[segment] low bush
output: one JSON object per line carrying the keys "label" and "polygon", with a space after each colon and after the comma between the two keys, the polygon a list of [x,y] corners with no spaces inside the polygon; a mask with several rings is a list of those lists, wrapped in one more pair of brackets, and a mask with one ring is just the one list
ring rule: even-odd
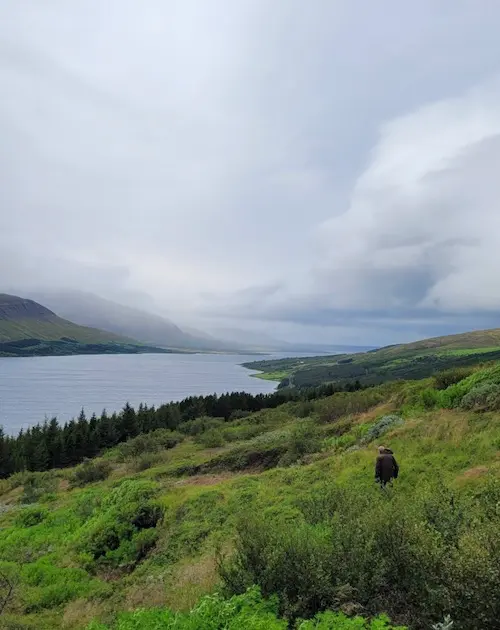
{"label": "low bush", "polygon": [[179,427],[179,431],[186,435],[195,436],[208,431],[211,429],[215,429],[223,427],[225,423],[224,419],[220,418],[213,418],[209,416],[204,416],[182,423]]}
{"label": "low bush", "polygon": [[433,376],[434,388],[438,390],[442,390],[446,389],[450,386],[458,383],[471,375],[474,371],[474,367],[457,367],[439,372]]}
{"label": "low bush", "polygon": [[315,407],[319,413],[319,420],[323,423],[329,423],[334,421],[343,416],[365,412],[379,404],[386,399],[390,389],[387,385],[377,387],[351,392],[339,392],[328,398],[317,402]]}
{"label": "low bush", "polygon": [[200,444],[207,448],[215,448],[220,447],[224,445],[226,440],[223,431],[219,428],[213,428],[196,436],[195,441]]}
{"label": "low bush", "polygon": [[141,472],[149,469],[159,464],[162,460],[160,454],[156,452],[148,452],[140,455],[132,460],[131,465],[131,469],[135,472]]}
{"label": "low bush", "polygon": [[316,425],[309,421],[303,421],[295,426],[291,432],[288,442],[288,450],[296,454],[300,457],[306,454],[313,453],[319,451],[321,447],[321,434]]}
{"label": "low bush", "polygon": [[266,425],[252,421],[253,422],[238,423],[228,426],[223,429],[223,434],[224,438],[227,442],[249,440],[254,438],[268,431],[270,429]]}
{"label": "low bush", "polygon": [[[277,603],[275,597],[268,600],[263,599],[258,588],[254,587],[249,589],[243,594],[226,599],[217,594],[203,597],[191,612],[185,613],[175,613],[167,609],[140,610],[119,615],[116,623],[110,626],[94,622],[86,630],[148,630],[153,628],[157,630],[287,630],[289,624],[277,616]],[[324,613],[319,615],[313,620],[300,622],[297,630],[406,630],[391,626],[387,617],[382,616],[370,622],[359,617],[349,618],[342,614]]]}
{"label": "low bush", "polygon": [[221,471],[225,470],[235,472],[251,468],[262,470],[266,470],[278,466],[281,458],[287,450],[287,444],[277,445],[265,445],[250,444],[246,445],[237,446],[226,453],[219,455],[208,462],[197,467],[195,473],[198,472]]}
{"label": "low bush", "polygon": [[441,405],[441,392],[433,388],[426,388],[421,391],[419,403],[420,402],[422,407],[427,410],[432,409]]}
{"label": "low bush", "polygon": [[44,521],[48,514],[48,512],[46,509],[37,507],[27,508],[21,510],[17,516],[16,520],[16,524],[21,527],[32,527],[41,523]]}
{"label": "low bush", "polygon": [[379,616],[371,620],[365,619],[359,616],[353,617],[348,617],[342,613],[336,613],[328,611],[318,615],[312,620],[302,622],[297,625],[297,630],[407,630],[402,626],[392,626],[388,617],[384,615]]}
{"label": "low bush", "polygon": [[385,415],[367,429],[362,442],[367,443],[379,438],[390,430],[404,423],[403,420],[399,415]]}
{"label": "low bush", "polygon": [[477,387],[488,383],[491,384],[500,385],[500,364],[495,364],[494,366],[477,371],[466,378],[440,392],[440,406],[444,408],[450,408],[459,407],[464,396]]}
{"label": "low bush", "polygon": [[460,402],[461,409],[474,411],[495,411],[500,409],[500,384],[486,382],[472,388],[468,393],[464,395]]}
{"label": "low bush", "polygon": [[53,492],[57,489],[59,481],[57,474],[53,471],[45,472],[20,473],[18,479],[23,488],[23,492],[20,499],[21,503],[29,504],[38,502],[43,496]]}
{"label": "low bush", "polygon": [[25,597],[24,606],[26,612],[31,613],[56,607],[77,597],[102,594],[107,588],[90,577],[84,570],[77,568],[60,568],[46,561],[38,561],[24,566],[21,572],[23,583],[29,587]]}
{"label": "low bush", "polygon": [[117,450],[119,461],[124,461],[141,456],[146,453],[154,453],[162,450],[174,448],[178,444],[184,439],[184,435],[176,431],[172,431],[165,429],[158,429],[149,433],[142,434],[120,445]]}
{"label": "low bush", "polygon": [[302,418],[306,418],[310,416],[314,412],[315,408],[314,402],[310,401],[306,401],[299,404],[297,408],[296,413],[297,417]]}
{"label": "low bush", "polygon": [[155,528],[163,514],[163,508],[152,499],[156,493],[156,485],[142,480],[125,480],[114,488],[103,500],[98,511],[87,521],[82,529],[77,546],[82,561],[85,567],[91,570],[100,565],[131,568],[140,561],[156,541],[156,532],[146,533],[142,531]]}
{"label": "low bush", "polygon": [[337,437],[336,436],[326,439],[323,447],[327,450],[339,451],[347,449],[355,445],[357,440],[355,434],[348,433]]}
{"label": "low bush", "polygon": [[102,460],[88,460],[76,468],[70,477],[69,481],[70,487],[82,487],[88,484],[93,483],[107,479],[111,472],[111,466],[109,462]]}
{"label": "low bush", "polygon": [[[500,517],[494,506],[498,504],[500,482],[492,479],[481,495],[460,495],[442,484],[430,483],[416,489],[410,501],[396,493],[367,492],[360,487],[340,488],[318,487],[296,502],[300,512],[294,516],[275,514],[266,518],[248,513],[243,515],[237,525],[236,549],[233,555],[222,561],[220,569],[227,593],[241,593],[252,584],[259,584],[264,596],[279,595],[279,613],[291,620],[310,617],[322,610],[363,610],[368,615],[386,610],[391,617],[418,630],[427,630],[448,611],[452,611],[456,630],[481,630],[495,627],[500,614],[498,591],[500,576],[500,547],[497,534]],[[349,587],[349,602],[340,597]]]}

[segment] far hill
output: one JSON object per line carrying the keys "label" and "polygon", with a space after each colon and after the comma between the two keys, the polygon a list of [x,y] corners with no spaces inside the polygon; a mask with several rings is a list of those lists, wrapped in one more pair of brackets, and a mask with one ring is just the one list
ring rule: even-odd
{"label": "far hill", "polygon": [[58,291],[31,292],[31,296],[41,301],[49,307],[60,316],[84,326],[90,326],[111,331],[119,335],[125,335],[146,344],[175,349],[210,351],[230,351],[236,348],[235,344],[226,343],[209,336],[190,334],[166,318],[144,311],[140,307],[134,308],[106,299],[94,294],[78,291],[62,290]]}
{"label": "far hill", "polygon": [[32,300],[21,297],[4,294],[0,294],[0,356],[21,356],[102,353],[114,353],[154,351],[158,349],[146,347],[130,338],[98,329],[81,326],[59,317],[48,308]]}
{"label": "far hill", "polygon": [[492,360],[500,360],[500,329],[490,329],[427,339],[405,344],[394,345],[361,353],[293,359],[276,360],[247,363],[245,367],[262,371],[261,377],[281,381],[281,387],[292,386],[303,387],[332,382],[344,383],[358,381],[366,386],[397,379],[414,379],[427,377],[438,371],[461,365],[472,365]]}

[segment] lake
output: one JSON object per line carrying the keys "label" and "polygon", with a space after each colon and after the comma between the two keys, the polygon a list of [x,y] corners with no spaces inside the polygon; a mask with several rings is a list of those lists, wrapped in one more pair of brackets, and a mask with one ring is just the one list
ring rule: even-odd
{"label": "lake", "polygon": [[110,412],[120,410],[127,401],[133,406],[137,406],[142,402],[151,405],[180,400],[191,395],[205,395],[235,391],[244,391],[252,393],[269,393],[275,389],[276,383],[251,377],[252,372],[242,367],[241,362],[277,357],[282,355],[264,357],[256,356],[195,354],[191,355],[173,354],[143,354],[139,355],[106,355],[18,358],[0,358],[0,423],[8,434],[17,433],[20,429],[55,416],[61,423],[77,415],[83,406],[88,417],[94,412],[99,415],[105,407]]}

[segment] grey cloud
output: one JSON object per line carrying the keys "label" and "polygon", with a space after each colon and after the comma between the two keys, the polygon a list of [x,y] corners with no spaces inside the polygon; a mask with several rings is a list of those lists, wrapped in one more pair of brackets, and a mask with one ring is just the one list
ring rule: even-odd
{"label": "grey cloud", "polygon": [[233,318],[286,329],[290,336],[327,334],[357,336],[349,327],[355,322],[367,342],[388,337],[383,322],[415,332],[418,321],[437,328],[459,310],[468,324],[500,306],[493,274],[497,252],[495,206],[498,195],[493,169],[498,157],[498,87],[492,77],[499,72],[497,24],[500,9],[491,3],[481,12],[474,3],[389,2],[383,13],[375,2],[317,0],[306,8],[297,0],[280,3],[187,0],[183,2],[153,0],[138,7],[135,1],[53,0],[42,3],[22,0],[0,6],[0,135],[0,271],[11,286],[70,286],[130,301],[142,299],[173,318]]}

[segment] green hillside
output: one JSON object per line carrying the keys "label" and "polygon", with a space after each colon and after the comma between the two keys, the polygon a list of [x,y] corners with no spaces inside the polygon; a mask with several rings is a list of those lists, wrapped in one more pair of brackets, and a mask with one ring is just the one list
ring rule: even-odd
{"label": "green hillside", "polygon": [[155,348],[147,347],[129,338],[101,330],[78,325],[59,317],[45,307],[33,301],[15,296],[0,294],[0,356],[29,356],[100,353],[118,353],[159,351]]}
{"label": "green hillside", "polygon": [[449,367],[475,365],[486,361],[500,360],[500,329],[492,329],[423,340],[407,344],[395,345],[362,353],[262,361],[246,363],[244,367],[261,371],[258,377],[281,382],[281,386],[309,387],[331,382],[345,383],[357,380],[362,384],[371,385],[398,379],[415,379],[424,378]]}
{"label": "green hillside", "polygon": [[[242,397],[196,399],[151,410],[125,408],[118,418],[103,417],[92,425],[82,417],[74,427],[80,437],[70,449],[90,448],[93,433],[114,442],[127,433],[137,436],[76,467],[40,473],[18,473],[0,482],[0,594],[15,585],[0,617],[6,628],[121,630],[299,629],[344,630],[389,628],[388,622],[377,616],[386,613],[397,624],[416,630],[430,630],[450,614],[454,630],[481,630],[498,627],[500,616],[500,458],[500,363],[479,370],[459,369],[417,382],[398,382],[309,400],[312,392],[277,407],[250,413],[244,409],[263,398]],[[45,467],[50,457],[58,458],[62,447],[54,448],[58,432],[50,427],[23,439],[24,451],[37,466]],[[374,482],[375,449],[381,442],[395,452],[401,471],[394,485],[383,491]],[[8,453],[14,443],[3,440],[1,448]]]}

